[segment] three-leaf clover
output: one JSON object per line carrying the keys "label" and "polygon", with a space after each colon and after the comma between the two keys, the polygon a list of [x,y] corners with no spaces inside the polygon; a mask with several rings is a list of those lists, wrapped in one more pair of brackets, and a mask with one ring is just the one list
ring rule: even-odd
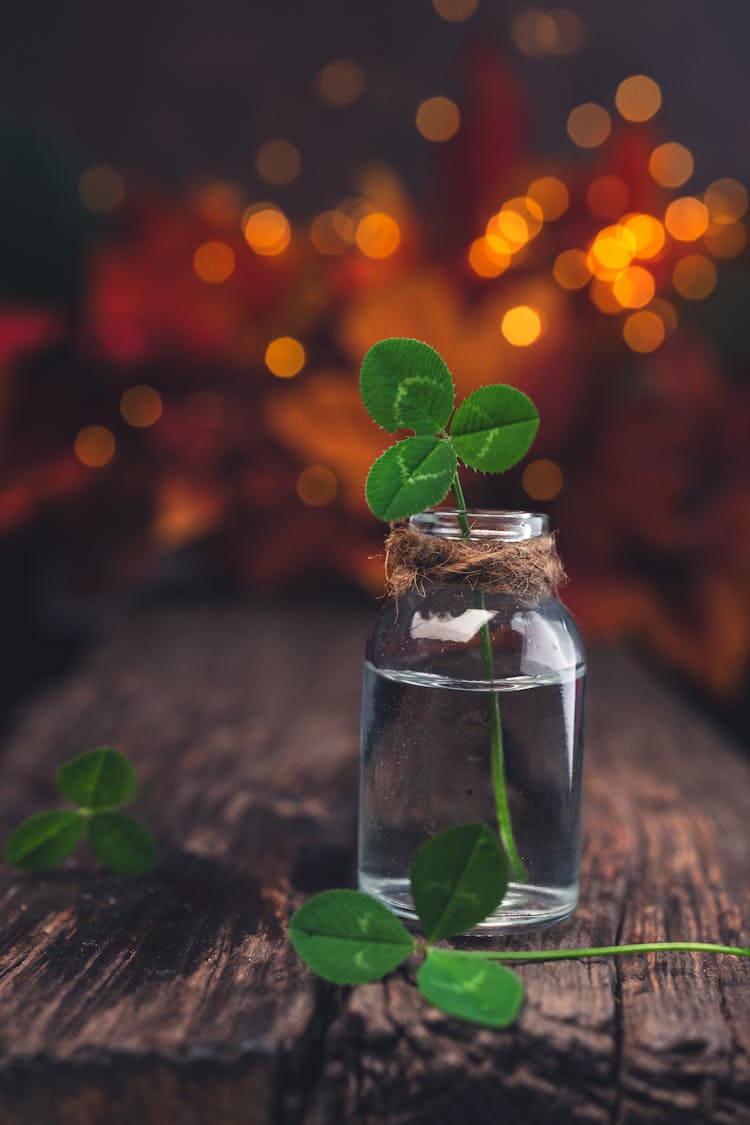
{"label": "three-leaf clover", "polygon": [[417,978],[418,987],[430,1002],[455,1017],[491,1027],[506,1027],[518,1016],[523,1000],[523,987],[519,977],[511,970],[453,950],[433,948],[433,942],[467,932],[495,910],[505,895],[508,883],[507,861],[496,834],[485,824],[462,824],[448,829],[426,841],[417,852],[411,868],[412,898],[427,940],[425,944],[417,943],[407,929],[383,904],[368,895],[354,890],[329,890],[314,897],[297,910],[289,923],[289,934],[296,952],[318,975],[333,983],[351,985],[377,981],[401,965],[418,949],[426,956]]}
{"label": "three-leaf clover", "polygon": [[133,875],[149,871],[157,861],[157,849],[153,835],[142,822],[119,811],[132,796],[135,788],[135,773],[129,761],[114,748],[103,746],[86,751],[65,762],[56,773],[56,785],[61,794],[76,806],[75,810],[52,810],[33,814],[19,825],[7,840],[4,849],[4,862],[36,873],[47,872],[62,863],[86,834],[93,851],[105,867],[120,874]]}
{"label": "three-leaf clover", "polygon": [[389,338],[377,342],[366,354],[361,365],[360,382],[361,399],[373,420],[391,434],[410,429],[415,436],[404,438],[386,450],[372,465],[366,481],[366,499],[373,514],[385,521],[400,520],[441,502],[454,484],[459,460],[466,466],[484,472],[502,472],[513,466],[527,453],[539,428],[539,415],[531,399],[520,390],[502,383],[478,388],[460,404],[454,415],[455,389],[450,370],[438,352],[422,341],[405,338]]}

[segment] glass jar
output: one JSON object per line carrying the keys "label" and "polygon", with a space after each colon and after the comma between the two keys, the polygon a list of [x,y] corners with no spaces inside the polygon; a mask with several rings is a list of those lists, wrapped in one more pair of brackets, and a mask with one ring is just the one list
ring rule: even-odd
{"label": "glass jar", "polygon": [[[430,836],[457,823],[484,821],[500,832],[512,872],[508,893],[496,912],[476,929],[487,934],[527,929],[559,922],[573,912],[578,899],[585,661],[581,638],[572,616],[555,595],[532,600],[515,594],[485,592],[460,584],[412,591],[386,603],[378,617],[366,648],[362,705],[359,840],[359,886],[405,919],[415,919],[409,885],[409,869],[417,848]],[[468,512],[472,540],[514,542],[548,535],[548,517],[530,512]],[[443,509],[412,516],[411,526],[430,536],[463,538],[457,510]]]}

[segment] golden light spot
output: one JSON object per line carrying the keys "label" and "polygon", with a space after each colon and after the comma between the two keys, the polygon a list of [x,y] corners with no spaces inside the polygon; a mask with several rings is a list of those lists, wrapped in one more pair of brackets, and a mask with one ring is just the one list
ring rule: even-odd
{"label": "golden light spot", "polygon": [[635,213],[624,218],[621,224],[635,240],[635,250],[634,257],[642,259],[649,259],[655,257],[663,249],[665,241],[665,231],[662,223],[650,215],[643,213]]}
{"label": "golden light spot", "polygon": [[435,142],[445,142],[455,135],[459,128],[461,121],[460,112],[456,104],[451,100],[445,97],[438,96],[427,99],[421,103],[416,113],[416,126],[420,133],[428,140]]}
{"label": "golden light spot", "polygon": [[396,221],[390,216],[381,212],[374,212],[361,219],[356,228],[356,243],[361,252],[366,256],[371,258],[380,259],[390,256],[398,248],[400,241],[400,230]]}
{"label": "golden light spot", "polygon": [[136,385],[125,391],[120,399],[120,413],[127,423],[138,428],[147,428],[154,424],[161,416],[163,412],[163,403],[161,395],[153,388],[147,385]]}
{"label": "golden light spot", "polygon": [[113,211],[122,203],[125,195],[125,185],[122,176],[112,167],[100,165],[88,169],[81,177],[78,189],[79,197],[84,206],[92,213],[101,214]]}
{"label": "golden light spot", "polygon": [[80,430],[76,436],[74,443],[74,453],[81,463],[89,467],[98,468],[107,464],[115,454],[116,446],[114,437],[110,430],[100,425],[90,425]]}
{"label": "golden light spot", "polygon": [[653,179],[662,186],[669,187],[678,187],[685,183],[693,174],[694,164],[691,152],[684,146],[675,142],[669,142],[656,147],[651,154],[649,161],[649,171]]}
{"label": "golden light spot", "polygon": [[534,238],[542,228],[543,222],[543,212],[539,204],[529,196],[517,196],[504,203],[499,214],[498,224],[502,232],[502,223],[504,218],[520,217],[524,222],[526,229],[526,236],[524,241]]}
{"label": "golden light spot", "polygon": [[474,272],[481,277],[490,278],[500,276],[510,264],[510,253],[495,249],[488,238],[478,238],[471,244],[468,254],[469,263]]}
{"label": "golden light spot", "polygon": [[257,153],[255,163],[256,169],[260,177],[267,183],[280,186],[289,184],[299,175],[301,168],[301,161],[299,151],[295,145],[283,138],[277,138],[265,142],[261,145]]}
{"label": "golden light spot", "polygon": [[314,85],[318,98],[330,107],[338,108],[352,104],[363,92],[365,85],[365,75],[362,67],[357,63],[348,59],[338,59],[326,65],[316,76]]}
{"label": "golden light spot", "polygon": [[743,250],[747,242],[747,236],[745,228],[742,223],[737,222],[724,225],[711,223],[704,237],[705,245],[716,258],[732,258]]}
{"label": "golden light spot", "polygon": [[716,181],[709,186],[704,194],[704,201],[712,221],[721,224],[728,224],[736,222],[745,214],[748,208],[748,192],[742,184],[732,178],[727,178]]}
{"label": "golden light spot", "polygon": [[262,204],[256,208],[251,208],[245,213],[244,236],[251,249],[257,254],[263,256],[274,256],[284,251],[291,241],[291,230],[288,220],[281,210],[271,205]]}
{"label": "golden light spot", "polygon": [[206,222],[219,226],[234,227],[238,225],[242,212],[242,198],[239,188],[230,182],[215,181],[200,186],[191,194],[191,201],[195,210]]}
{"label": "golden light spot", "polygon": [[587,262],[591,273],[602,280],[612,280],[622,270],[630,265],[636,250],[636,242],[633,234],[622,225],[617,224],[603,228],[595,237],[588,255]]}
{"label": "golden light spot", "polygon": [[209,241],[199,246],[194,255],[193,262],[193,268],[198,277],[205,282],[212,284],[218,284],[227,280],[234,271],[235,263],[235,257],[231,248],[226,243],[219,241]]}
{"label": "golden light spot", "polygon": [[607,174],[598,177],[590,183],[586,195],[586,200],[588,208],[593,214],[601,218],[610,219],[618,218],[627,208],[629,201],[629,187],[621,177],[611,174]]}
{"label": "golden light spot", "polygon": [[307,505],[316,507],[328,504],[334,497],[337,491],[338,484],[336,476],[330,469],[322,465],[311,465],[304,468],[297,478],[296,490],[300,500]]}
{"label": "golden light spot", "polygon": [[587,255],[579,249],[572,249],[559,253],[553,267],[553,275],[560,286],[566,289],[575,290],[583,288],[588,282],[591,276],[591,272],[587,264]]}
{"label": "golden light spot", "polygon": [[522,485],[527,494],[534,500],[548,501],[558,495],[562,488],[563,482],[563,474],[559,465],[549,459],[539,459],[530,463],[525,467],[522,478]]}
{"label": "golden light spot", "polygon": [[675,266],[672,279],[674,287],[680,295],[687,299],[698,300],[705,298],[713,291],[717,282],[716,268],[710,259],[700,254],[690,254],[678,261]]}
{"label": "golden light spot", "polygon": [[622,312],[622,307],[614,294],[611,283],[596,277],[592,281],[589,290],[589,296],[592,304],[601,312],[608,315],[612,315]]}
{"label": "golden light spot", "polygon": [[568,190],[564,183],[555,177],[541,177],[530,184],[526,193],[527,198],[533,200],[540,207],[544,221],[551,221],[557,219],[567,210],[569,203],[569,195]]}
{"label": "golden light spot", "polygon": [[623,326],[623,337],[625,341],[632,350],[638,353],[646,354],[654,351],[663,343],[665,336],[665,326],[663,321],[654,311],[643,310],[632,314],[627,318]]}
{"label": "golden light spot", "polygon": [[634,75],[622,81],[618,86],[615,97],[615,103],[618,110],[625,119],[634,122],[642,122],[648,120],[656,114],[661,106],[662,98],[660,87],[654,80],[644,75]]}
{"label": "golden light spot", "polygon": [[463,22],[469,19],[476,11],[478,7],[478,0],[432,0],[433,8],[440,17],[447,22]]}
{"label": "golden light spot", "polygon": [[304,366],[306,357],[304,348],[300,342],[294,338],[286,336],[272,340],[268,345],[265,354],[265,363],[271,373],[280,378],[290,378],[298,374]]}
{"label": "golden light spot", "polygon": [[512,346],[523,347],[531,345],[540,337],[542,330],[542,321],[538,312],[529,306],[523,305],[508,309],[502,319],[501,330],[504,337]]}
{"label": "golden light spot", "polygon": [[701,237],[708,227],[709,217],[707,209],[704,204],[694,197],[686,196],[678,199],[669,204],[665,216],[665,224],[670,234],[676,239],[682,241],[693,241]]}
{"label": "golden light spot", "polygon": [[312,242],[318,252],[330,256],[338,255],[344,252],[353,244],[356,228],[354,219],[343,211],[339,210],[325,211],[317,216],[311,225],[310,236]]}
{"label": "golden light spot", "polygon": [[677,313],[673,305],[667,301],[661,298],[655,298],[651,303],[648,310],[653,312],[660,317],[664,324],[667,332],[673,332],[676,330],[678,323]]}
{"label": "golden light spot", "polygon": [[601,106],[592,102],[588,102],[578,106],[571,111],[567,123],[567,130],[570,137],[577,146],[585,148],[595,148],[604,142],[611,133],[611,121],[609,113]]}
{"label": "golden light spot", "polygon": [[501,211],[489,220],[486,230],[486,237],[491,246],[498,251],[509,250],[512,254],[529,241],[529,230],[526,219],[515,211]]}
{"label": "golden light spot", "polygon": [[648,270],[640,266],[630,266],[621,272],[614,280],[612,284],[613,295],[622,307],[635,309],[641,308],[649,303],[655,295],[655,284],[653,276]]}

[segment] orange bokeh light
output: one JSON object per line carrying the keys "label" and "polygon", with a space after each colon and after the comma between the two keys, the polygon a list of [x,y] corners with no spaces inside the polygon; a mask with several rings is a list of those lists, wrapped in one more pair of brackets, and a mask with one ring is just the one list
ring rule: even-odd
{"label": "orange bokeh light", "polygon": [[339,59],[331,62],[319,71],[315,79],[315,91],[322,102],[332,108],[339,108],[352,104],[363,92],[365,85],[365,77],[363,69],[358,63],[348,59]]}
{"label": "orange bokeh light", "polygon": [[676,142],[667,142],[654,149],[649,160],[649,171],[653,179],[662,186],[675,188],[681,186],[693,175],[694,163],[692,155],[686,147]]}
{"label": "orange bokeh light", "polygon": [[538,311],[527,305],[522,305],[509,309],[502,318],[501,330],[504,337],[512,346],[523,347],[531,345],[540,337],[543,328],[541,316]]}
{"label": "orange bokeh light", "polygon": [[704,192],[704,201],[712,221],[721,224],[728,224],[736,222],[745,214],[748,208],[748,192],[742,184],[730,177],[713,182]]}
{"label": "orange bokeh light", "polygon": [[127,423],[137,428],[147,428],[154,424],[161,416],[163,412],[163,403],[161,395],[153,388],[147,385],[136,385],[125,391],[120,399],[120,413]]}
{"label": "orange bokeh light", "polygon": [[569,192],[564,183],[555,177],[541,177],[530,184],[526,193],[526,198],[534,201],[541,210],[543,219],[548,222],[557,219],[567,210],[569,203]]}
{"label": "orange bokeh light", "polygon": [[400,243],[400,229],[398,223],[388,214],[381,212],[374,212],[361,219],[357,225],[355,238],[357,246],[362,253],[369,258],[378,259],[386,258],[395,252]]}
{"label": "orange bokeh light", "polygon": [[79,461],[87,467],[97,468],[102,467],[112,460],[116,450],[115,438],[109,429],[100,425],[90,425],[80,430],[76,436],[74,443],[74,452]]}
{"label": "orange bokeh light", "polygon": [[291,239],[291,230],[288,220],[280,209],[271,205],[260,205],[246,212],[244,227],[244,236],[251,249],[260,256],[274,256],[283,252],[287,247]]}
{"label": "orange bokeh light", "polygon": [[613,280],[618,273],[630,265],[637,248],[635,237],[625,226],[617,224],[602,229],[595,238],[591,246],[587,260],[591,273],[602,280]]}
{"label": "orange bokeh light", "polygon": [[665,231],[661,222],[652,216],[644,213],[635,213],[623,218],[621,225],[635,239],[635,250],[634,257],[641,259],[651,259],[661,252],[665,243]]}
{"label": "orange bokeh light", "polygon": [[290,378],[298,374],[304,366],[306,356],[304,348],[300,342],[293,337],[285,336],[274,339],[268,344],[265,354],[265,363],[271,373],[280,378]]}
{"label": "orange bokeh light", "polygon": [[220,241],[209,241],[199,246],[194,255],[193,262],[194,271],[202,281],[212,284],[219,284],[227,280],[233,272],[235,267],[235,256],[230,246]]}
{"label": "orange bokeh light", "polygon": [[674,287],[678,293],[686,299],[699,300],[708,296],[714,289],[717,283],[717,274],[715,266],[708,258],[701,254],[690,254],[678,261],[675,266],[672,279]]}
{"label": "orange bokeh light", "polygon": [[704,204],[694,197],[686,196],[678,199],[669,204],[665,216],[665,224],[670,234],[679,241],[693,241],[701,237],[707,229],[709,220],[708,210]]}
{"label": "orange bokeh light", "polygon": [[559,253],[553,267],[553,275],[560,286],[566,289],[575,290],[583,288],[588,282],[592,274],[587,263],[587,255],[579,249],[572,249]]}
{"label": "orange bokeh light", "polygon": [[737,222],[723,225],[711,223],[704,237],[705,245],[715,257],[726,259],[734,257],[742,251],[747,243],[747,233],[742,223]]}
{"label": "orange bokeh light", "polygon": [[338,486],[338,481],[333,471],[324,465],[308,465],[298,476],[296,484],[297,494],[302,502],[309,506],[318,507],[328,504],[336,494]]}
{"label": "orange bokeh light", "polygon": [[450,99],[440,96],[429,98],[422,102],[418,108],[415,119],[417,128],[424,138],[433,142],[445,142],[455,135],[461,125],[461,116],[457,105]]}
{"label": "orange bokeh light", "polygon": [[301,169],[301,161],[299,151],[295,145],[283,138],[276,138],[265,142],[261,145],[256,156],[256,169],[259,175],[266,183],[274,185],[287,185],[297,178]]}
{"label": "orange bokeh light", "polygon": [[322,213],[316,217],[311,225],[310,232],[311,241],[318,252],[328,256],[333,256],[343,253],[353,244],[354,240],[356,227],[353,218],[342,210],[330,210]]}
{"label": "orange bokeh light", "polygon": [[577,146],[585,148],[594,148],[603,143],[611,133],[611,119],[609,113],[601,106],[592,102],[588,102],[578,106],[570,112],[567,123],[567,130],[570,137]]}
{"label": "orange bokeh light", "polygon": [[653,276],[648,270],[640,266],[630,266],[622,271],[614,280],[612,284],[613,295],[622,307],[635,309],[641,308],[650,302],[654,296],[655,290],[655,284]]}
{"label": "orange bokeh light", "polygon": [[630,348],[637,353],[645,354],[653,352],[663,343],[665,336],[665,324],[657,313],[647,310],[641,310],[630,315],[626,320],[623,326],[623,338]]}
{"label": "orange bokeh light", "polygon": [[552,499],[559,494],[563,485],[563,474],[559,465],[548,459],[538,459],[530,463],[525,467],[522,478],[522,485],[527,494],[534,500],[547,501]]}
{"label": "orange bokeh light", "polygon": [[622,117],[633,122],[642,122],[648,120],[656,114],[661,106],[662,98],[660,87],[654,80],[644,75],[634,75],[623,80],[618,86],[615,97],[615,104]]}
{"label": "orange bokeh light", "polygon": [[489,278],[500,276],[510,264],[510,254],[500,249],[495,249],[488,238],[478,238],[471,244],[468,254],[469,263],[474,272],[480,277]]}

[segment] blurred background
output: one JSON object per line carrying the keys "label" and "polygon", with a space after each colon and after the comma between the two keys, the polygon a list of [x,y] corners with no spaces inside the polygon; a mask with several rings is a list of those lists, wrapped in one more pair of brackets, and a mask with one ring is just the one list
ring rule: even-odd
{"label": "blurred background", "polygon": [[134,605],[153,598],[258,595],[371,598],[382,590],[381,527],[365,509],[362,486],[369,463],[388,443],[359,406],[356,375],[364,350],[383,335],[415,335],[441,350],[463,394],[488,381],[509,381],[532,395],[543,417],[539,438],[523,464],[500,479],[465,474],[469,505],[548,510],[572,580],[564,595],[589,639],[631,643],[736,731],[746,730],[750,629],[750,366],[748,217],[750,72],[746,65],[750,10],[742,1],[670,0],[532,8],[502,0],[415,0],[380,4],[153,0],[140,10],[72,0],[63,6],[34,2],[8,10],[0,50],[0,595],[4,634],[1,700],[6,707]]}

